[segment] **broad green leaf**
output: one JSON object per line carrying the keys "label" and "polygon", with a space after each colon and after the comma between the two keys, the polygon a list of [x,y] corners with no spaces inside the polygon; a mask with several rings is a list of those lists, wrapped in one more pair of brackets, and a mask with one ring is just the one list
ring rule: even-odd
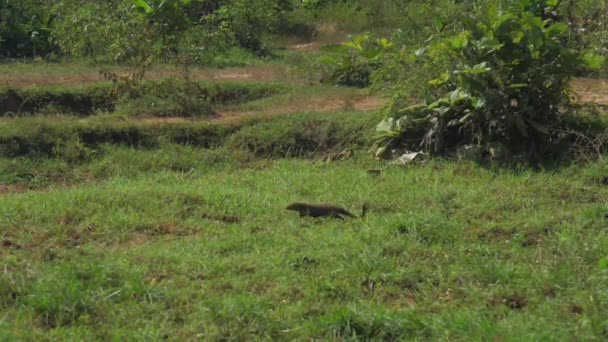
{"label": "broad green leaf", "polygon": [[583,55],[583,63],[584,61],[586,67],[590,69],[595,70],[601,69],[605,61],[605,57],[597,54],[593,52],[589,52]]}
{"label": "broad green leaf", "polygon": [[457,103],[462,100],[465,99],[469,99],[471,95],[459,88],[457,88],[457,89],[451,92],[450,95],[450,103],[453,104]]}
{"label": "broad green leaf", "polygon": [[492,70],[491,69],[491,68],[487,66],[487,62],[483,62],[478,64],[464,70],[465,73],[471,75],[478,75],[486,73]]}
{"label": "broad green leaf", "polygon": [[387,38],[382,38],[378,40],[378,43],[382,48],[387,49],[393,46],[394,44],[386,39]]}
{"label": "broad green leaf", "polygon": [[598,265],[600,268],[601,269],[608,269],[608,258],[604,258],[599,260]]}
{"label": "broad green leaf", "polygon": [[513,83],[515,84],[510,84],[508,87],[511,89],[517,89],[524,88],[528,86],[528,84],[524,83]]}
{"label": "broad green leaf", "polygon": [[478,98],[474,101],[473,101],[472,105],[474,109],[478,109],[483,108],[486,104],[486,103],[485,99],[481,98]]}
{"label": "broad green leaf", "polygon": [[383,132],[391,132],[395,130],[396,126],[396,122],[394,118],[390,117],[381,121],[376,127],[376,131]]}
{"label": "broad green leaf", "polygon": [[445,84],[449,79],[449,75],[447,72],[441,74],[440,78],[435,79],[428,82],[429,85],[434,86],[439,86]]}
{"label": "broad green leaf", "polygon": [[555,7],[559,4],[559,0],[546,0],[545,3],[548,7]]}
{"label": "broad green leaf", "polygon": [[525,37],[525,33],[522,31],[517,31],[513,33],[513,35],[512,42],[515,44],[519,44],[523,39]]}
{"label": "broad green leaf", "polygon": [[450,45],[453,49],[461,49],[467,46],[469,41],[470,32],[468,31],[464,31],[458,35],[448,40],[448,41]]}
{"label": "broad green leaf", "polygon": [[449,112],[451,109],[451,107],[447,106],[441,106],[443,107],[438,107],[433,109],[433,111],[437,113],[442,116]]}
{"label": "broad green leaf", "polygon": [[485,52],[489,53],[494,51],[498,51],[505,45],[501,43],[501,42],[494,38],[490,37],[483,37],[478,43],[479,48],[484,50],[488,50]]}
{"label": "broad green leaf", "polygon": [[144,11],[147,14],[151,13],[153,10],[151,6],[144,0],[132,0],[135,7],[139,9]]}
{"label": "broad green leaf", "polygon": [[437,16],[434,20],[433,18],[433,24],[438,31],[442,31],[445,27],[445,23],[439,18]]}
{"label": "broad green leaf", "polygon": [[545,33],[547,38],[551,39],[556,37],[560,37],[564,35],[568,32],[568,25],[564,23],[556,23],[547,28],[546,33]]}
{"label": "broad green leaf", "polygon": [[447,98],[442,98],[428,105],[427,109],[432,110],[442,105],[446,105],[451,103],[450,102]]}
{"label": "broad green leaf", "polygon": [[347,47],[361,51],[363,50],[363,48],[361,44],[353,41],[349,42],[346,42],[342,44],[346,47]]}

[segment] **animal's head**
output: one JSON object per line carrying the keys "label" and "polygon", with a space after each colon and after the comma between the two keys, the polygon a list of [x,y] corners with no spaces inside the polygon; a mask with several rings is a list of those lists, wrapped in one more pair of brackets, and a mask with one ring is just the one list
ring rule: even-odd
{"label": "animal's head", "polygon": [[302,205],[302,203],[296,202],[290,204],[285,207],[286,210],[298,210]]}

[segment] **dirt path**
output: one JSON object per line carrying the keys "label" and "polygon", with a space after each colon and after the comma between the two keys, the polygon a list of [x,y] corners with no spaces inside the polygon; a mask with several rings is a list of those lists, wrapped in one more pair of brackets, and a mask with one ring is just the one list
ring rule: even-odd
{"label": "dirt path", "polygon": [[[59,85],[72,85],[87,84],[106,81],[104,77],[98,72],[83,72],[67,75],[56,75],[25,73],[4,73],[0,74],[0,86],[21,87]],[[289,80],[291,77],[285,68],[277,65],[259,65],[254,66],[226,69],[228,70],[196,70],[191,73],[190,78],[198,80],[249,80],[272,81],[282,81]],[[178,78],[180,75],[179,71],[174,71],[165,70],[161,71],[151,71],[146,74],[146,79]],[[127,75],[129,71],[125,69],[116,73]]]}
{"label": "dirt path", "polygon": [[608,80],[604,79],[579,78],[572,80],[572,87],[574,91],[578,101],[582,103],[595,103],[599,105],[608,106]]}

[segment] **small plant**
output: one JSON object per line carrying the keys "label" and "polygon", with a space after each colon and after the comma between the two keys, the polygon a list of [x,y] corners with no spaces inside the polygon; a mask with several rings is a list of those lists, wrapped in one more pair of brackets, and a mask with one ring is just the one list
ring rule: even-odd
{"label": "small plant", "polygon": [[386,53],[393,47],[393,44],[384,38],[380,39],[373,39],[371,34],[367,33],[356,36],[349,41],[343,44],[347,51],[338,59],[327,57],[321,58],[321,64],[329,68],[329,79],[338,84],[364,88],[370,86],[372,73],[381,66],[382,59]]}
{"label": "small plant", "polygon": [[527,159],[538,159],[550,150],[563,137],[555,131],[564,127],[564,110],[568,105],[569,82],[576,72],[584,68],[599,68],[604,60],[590,51],[579,52],[566,47],[565,39],[569,31],[567,24],[551,18],[548,14],[552,12],[558,1],[520,0],[505,10],[497,9],[489,10],[484,16],[467,21],[468,29],[454,36],[434,42],[416,52],[417,57],[424,63],[431,63],[435,60],[449,61],[449,69],[428,83],[429,98],[425,102],[412,106],[402,106],[402,99],[396,99],[388,118],[377,127],[381,134],[378,144],[380,154],[391,148],[418,142],[431,154],[440,155],[464,145],[480,145],[488,152],[499,151],[522,155]]}

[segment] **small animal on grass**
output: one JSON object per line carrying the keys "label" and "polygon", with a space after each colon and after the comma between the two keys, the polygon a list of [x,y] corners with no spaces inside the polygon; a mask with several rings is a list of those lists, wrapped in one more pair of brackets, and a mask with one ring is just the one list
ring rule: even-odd
{"label": "small animal on grass", "polygon": [[[349,217],[356,218],[358,217],[342,207],[330,204],[312,204],[300,202],[295,202],[288,205],[285,209],[290,210],[297,211],[301,217],[305,216],[318,217],[329,217],[341,219],[345,219],[343,216]],[[364,204],[362,208],[362,212],[359,218],[363,218],[367,211],[367,205]]]}

